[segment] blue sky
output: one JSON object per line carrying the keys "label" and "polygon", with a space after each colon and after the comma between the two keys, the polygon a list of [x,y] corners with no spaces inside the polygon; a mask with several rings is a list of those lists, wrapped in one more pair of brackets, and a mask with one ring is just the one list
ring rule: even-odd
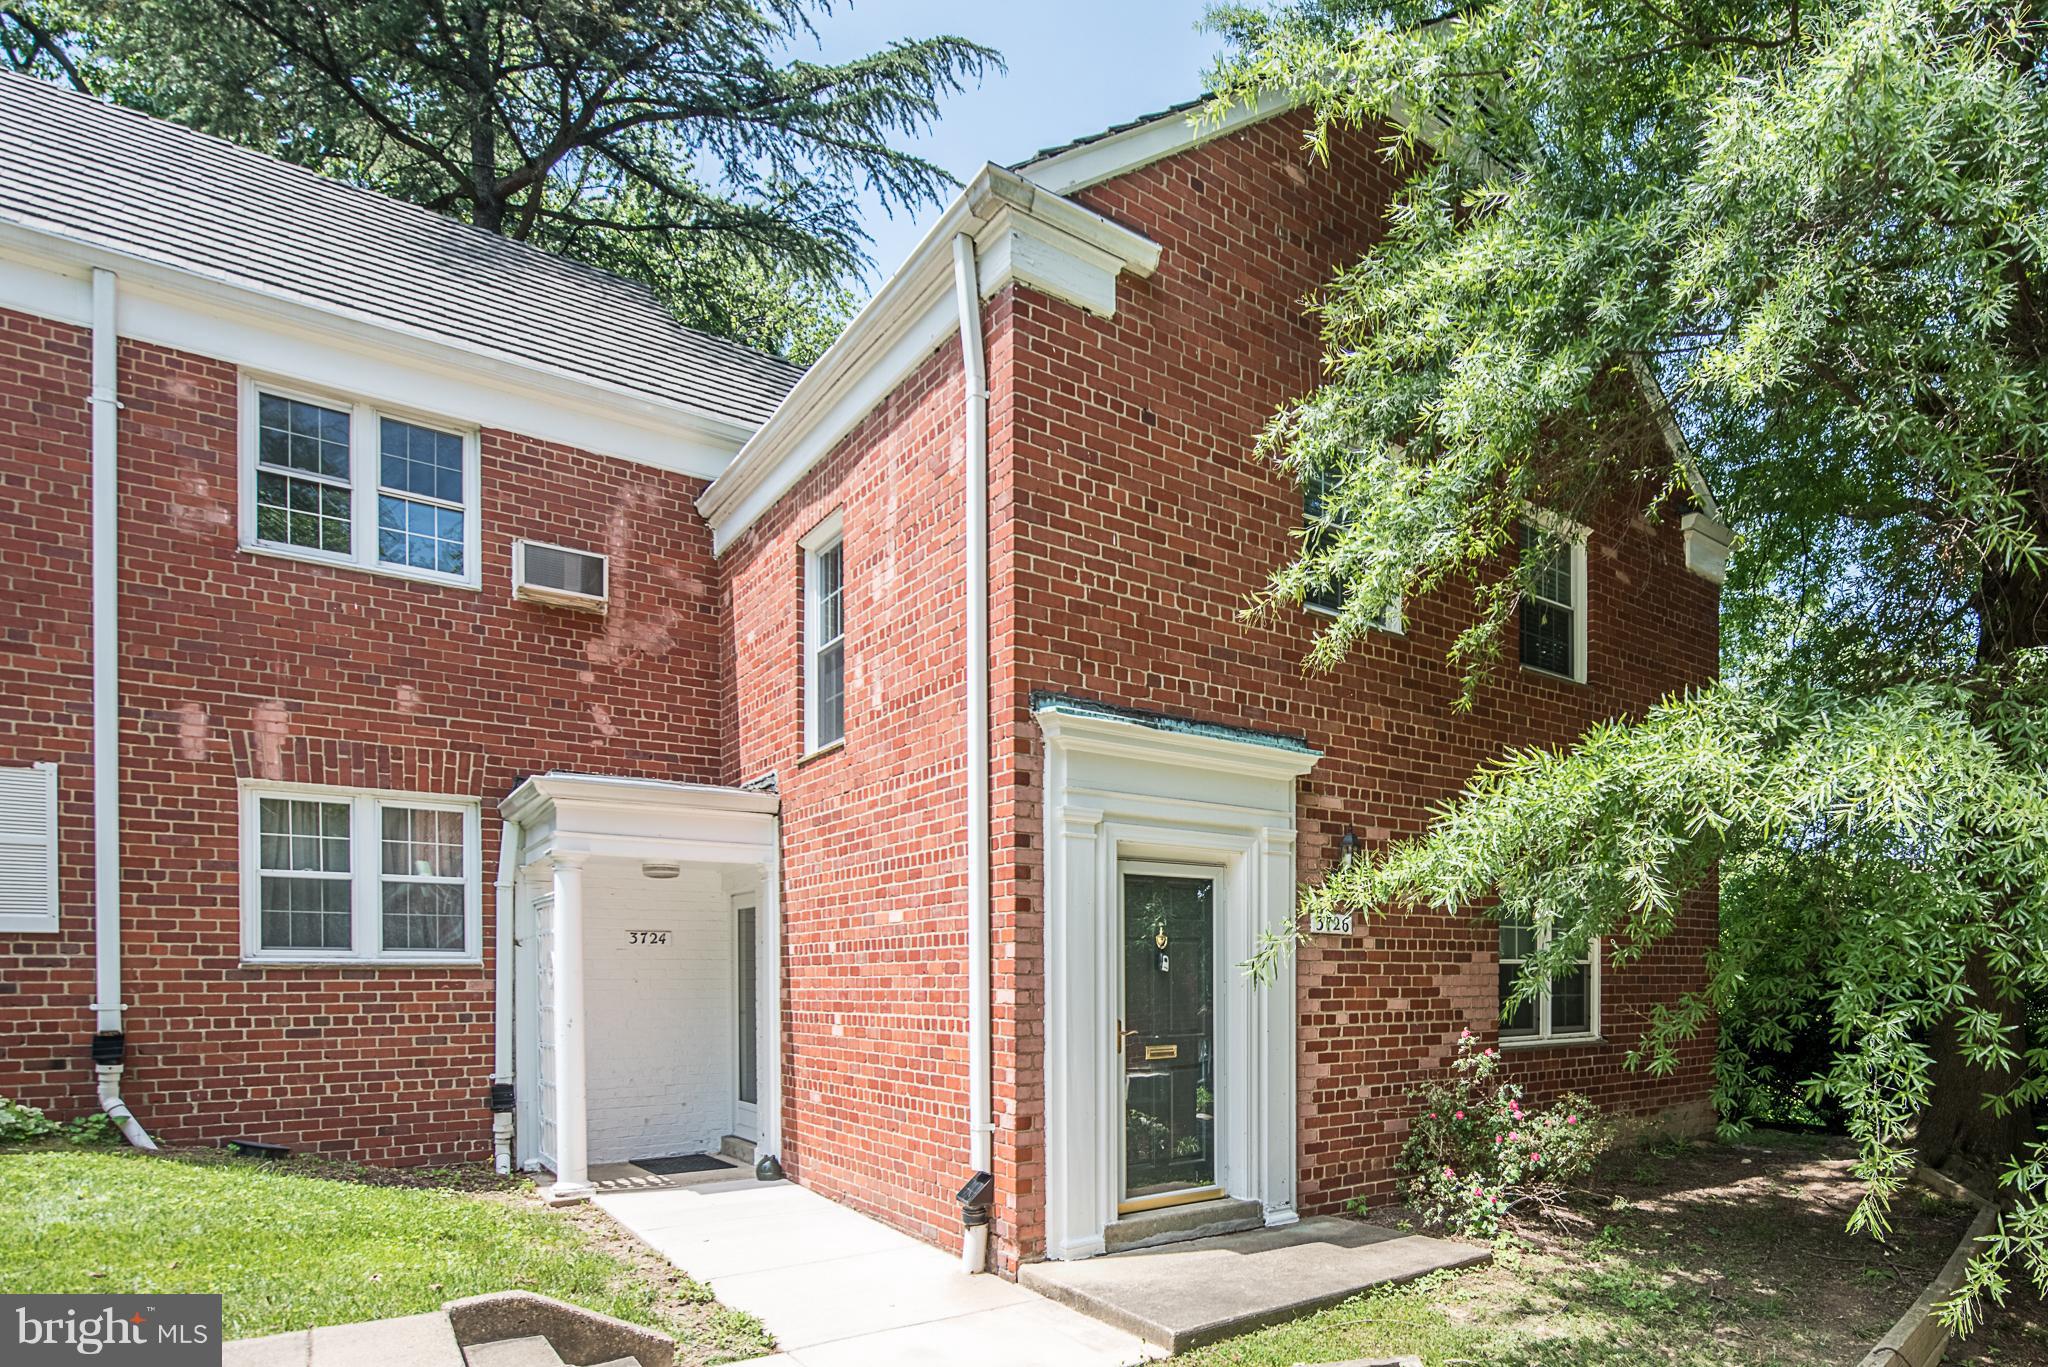
{"label": "blue sky", "polygon": [[[988,160],[1007,165],[1039,150],[1200,94],[1203,74],[1218,49],[1218,38],[1196,30],[1207,0],[921,0],[867,0],[838,7],[818,23],[823,58],[842,59],[875,49],[894,39],[953,33],[996,48],[1005,56],[1009,71],[943,103],[939,127],[911,147],[963,180]],[[876,267],[867,283],[871,289],[895,269],[940,210],[927,208],[914,219],[899,212],[893,219],[871,198],[864,207]],[[797,55],[811,55],[808,43]]]}

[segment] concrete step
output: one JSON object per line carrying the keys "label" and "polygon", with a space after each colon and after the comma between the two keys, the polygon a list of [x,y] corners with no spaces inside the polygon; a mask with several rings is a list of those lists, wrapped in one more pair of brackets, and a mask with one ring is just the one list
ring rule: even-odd
{"label": "concrete step", "polygon": [[1320,1216],[1291,1225],[1184,1242],[1166,1248],[1062,1262],[1029,1263],[1019,1269],[1019,1284],[1175,1353],[1312,1312],[1375,1286],[1404,1282],[1440,1270],[1489,1262],[1490,1249],[1382,1228],[1339,1217]]}
{"label": "concrete step", "polygon": [[745,1165],[751,1168],[756,1160],[756,1142],[733,1135],[727,1135],[722,1139],[719,1152],[722,1156]]}
{"label": "concrete step", "polygon": [[1264,1211],[1259,1201],[1226,1198],[1166,1207],[1125,1215],[1104,1230],[1105,1251],[1111,1253],[1260,1228],[1264,1225]]}
{"label": "concrete step", "polygon": [[462,1351],[468,1367],[563,1367],[562,1360],[547,1339],[538,1335],[468,1345]]}

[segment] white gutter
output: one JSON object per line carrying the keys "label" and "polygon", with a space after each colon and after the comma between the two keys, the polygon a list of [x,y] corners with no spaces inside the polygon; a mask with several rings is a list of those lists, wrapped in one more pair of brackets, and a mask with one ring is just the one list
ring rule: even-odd
{"label": "white gutter", "polygon": [[[518,821],[501,820],[499,867],[495,886],[494,1039],[493,1083],[509,1087],[516,1086],[513,1028],[513,979],[517,874],[524,830]],[[493,1113],[494,1160],[496,1171],[502,1175],[512,1172],[514,1112],[499,1109]]]}
{"label": "white gutter", "polygon": [[117,277],[109,270],[95,269],[92,275],[90,491],[92,710],[92,765],[94,800],[95,1011],[98,1032],[122,1032],[120,909],[118,626],[118,374]]}
{"label": "white gutter", "polygon": [[[990,965],[990,832],[988,549],[988,388],[974,236],[964,231],[953,238],[953,264],[965,387],[965,445],[964,476],[965,524],[967,833],[969,1101],[970,1171],[977,1173],[992,1171],[992,1119]],[[967,1225],[963,1242],[963,1268],[970,1274],[986,1272],[988,1224]]]}
{"label": "white gutter", "polygon": [[121,999],[121,889],[118,654],[118,459],[119,413],[117,276],[109,270],[93,270],[90,358],[90,524],[95,991],[96,1038],[94,1052],[101,1108],[134,1147],[154,1151],[157,1146],[121,1098],[124,1005]]}

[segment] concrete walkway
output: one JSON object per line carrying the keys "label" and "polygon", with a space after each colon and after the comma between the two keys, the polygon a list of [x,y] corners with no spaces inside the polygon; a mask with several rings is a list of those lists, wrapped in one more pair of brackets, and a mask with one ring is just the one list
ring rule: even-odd
{"label": "concrete walkway", "polygon": [[764,1183],[747,1179],[648,1191],[600,1192],[596,1203],[693,1278],[709,1285],[721,1302],[759,1316],[782,1350],[753,1367],[1020,1367],[1126,1367],[1158,1354],[1137,1338],[993,1275],[968,1277],[955,1258],[788,1182]]}
{"label": "concrete walkway", "polygon": [[1344,1218],[1321,1215],[1284,1227],[1221,1235],[1072,1262],[1031,1263],[1022,1269],[1022,1283],[1129,1331],[1173,1353],[1304,1315],[1374,1287],[1403,1282],[1437,1271],[1488,1263],[1492,1253],[1485,1247],[1407,1233]]}

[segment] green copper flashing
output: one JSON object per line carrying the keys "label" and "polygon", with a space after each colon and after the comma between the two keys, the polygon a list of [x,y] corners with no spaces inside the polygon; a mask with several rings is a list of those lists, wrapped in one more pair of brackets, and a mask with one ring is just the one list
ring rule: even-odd
{"label": "green copper flashing", "polygon": [[1055,692],[1035,691],[1031,696],[1031,709],[1034,716],[1046,713],[1117,720],[1171,733],[1243,743],[1319,757],[1321,753],[1298,737],[1259,731],[1108,704]]}

